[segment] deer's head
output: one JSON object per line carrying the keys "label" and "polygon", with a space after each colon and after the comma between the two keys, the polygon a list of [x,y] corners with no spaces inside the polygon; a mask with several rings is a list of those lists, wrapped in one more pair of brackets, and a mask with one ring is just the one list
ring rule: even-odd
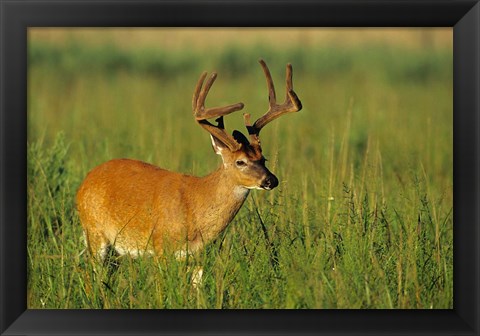
{"label": "deer's head", "polygon": [[[274,86],[269,70],[264,61],[259,60],[267,81],[269,105],[268,111],[252,125],[250,121],[250,114],[244,113],[244,120],[249,138],[236,129],[231,136],[225,131],[223,117],[228,114],[243,109],[244,103],[239,103],[221,107],[205,108],[205,99],[216,78],[217,74],[213,73],[203,87],[207,73],[203,72],[196,86],[192,102],[193,111],[196,122],[210,133],[214,151],[222,157],[224,169],[228,171],[237,184],[249,189],[258,189],[271,190],[278,185],[278,178],[265,166],[266,160],[263,155],[259,135],[261,129],[271,121],[286,113],[301,111],[302,104],[293,90],[292,77],[292,65],[287,63],[286,74],[286,97],[283,104],[277,104]],[[206,119],[214,118],[218,125],[214,125]]]}

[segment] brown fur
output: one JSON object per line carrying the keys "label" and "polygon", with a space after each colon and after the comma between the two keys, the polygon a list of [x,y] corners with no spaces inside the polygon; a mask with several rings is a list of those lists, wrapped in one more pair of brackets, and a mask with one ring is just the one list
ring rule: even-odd
{"label": "brown fur", "polygon": [[[245,186],[252,188],[259,186],[263,178],[270,172],[265,168],[260,151],[243,145],[244,149],[233,153],[223,147],[222,154],[224,164],[214,172],[204,177],[196,177],[168,171],[144,162],[127,159],[118,159],[109,161],[93,169],[87,176],[78,191],[76,200],[81,222],[85,233],[90,251],[103,258],[104,248],[109,245],[113,246],[122,254],[128,253],[137,255],[147,251],[154,254],[161,254],[167,249],[179,252],[183,251],[196,252],[223,231],[235,216],[247,197],[249,190]],[[251,165],[246,173],[235,168],[236,159],[246,159]]]}

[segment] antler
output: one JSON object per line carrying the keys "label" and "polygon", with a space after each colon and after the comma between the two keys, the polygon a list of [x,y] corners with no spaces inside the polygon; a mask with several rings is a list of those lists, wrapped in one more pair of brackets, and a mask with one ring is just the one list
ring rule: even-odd
{"label": "antler", "polygon": [[252,127],[250,123],[250,115],[245,113],[244,117],[246,126],[253,142],[259,143],[259,139],[258,137],[261,130],[265,125],[284,114],[291,112],[296,112],[301,110],[302,106],[301,102],[293,89],[292,76],[292,66],[289,62],[286,67],[286,97],[284,103],[280,105],[276,103],[276,96],[273,81],[269,70],[265,62],[261,58],[259,61],[266,77],[269,95],[269,109],[263,116],[256,120]]}
{"label": "antler", "polygon": [[[202,90],[203,84],[207,75],[207,72],[203,72],[199,80],[196,85],[192,101],[192,106],[194,117],[198,124],[208,131],[211,135],[215,137],[227,146],[232,152],[239,150],[241,146],[236,140],[225,131],[224,127],[223,116],[239,110],[243,109],[244,105],[243,103],[239,103],[221,107],[205,108],[205,100],[207,95],[217,76],[214,72],[207,81]],[[215,121],[219,124],[216,126],[210,123],[207,119],[217,117]]]}

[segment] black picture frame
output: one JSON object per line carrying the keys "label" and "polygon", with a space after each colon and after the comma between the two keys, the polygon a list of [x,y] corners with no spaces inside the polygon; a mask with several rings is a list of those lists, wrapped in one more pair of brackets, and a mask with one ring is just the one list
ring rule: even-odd
{"label": "black picture frame", "polygon": [[[0,181],[0,311],[0,332],[4,335],[74,334],[78,335],[103,334],[220,334],[397,334],[478,335],[480,330],[479,291],[479,191],[480,19],[480,3],[471,0],[443,1],[379,1],[342,1],[263,1],[144,1],[127,0],[121,1],[46,1],[0,0],[1,41],[0,120],[0,152],[1,158]],[[453,27],[454,41],[454,308],[450,310],[240,310],[233,311],[193,310],[27,310],[26,295],[26,204],[27,27],[51,27],[162,26],[175,27],[194,26],[305,27],[361,27]]]}

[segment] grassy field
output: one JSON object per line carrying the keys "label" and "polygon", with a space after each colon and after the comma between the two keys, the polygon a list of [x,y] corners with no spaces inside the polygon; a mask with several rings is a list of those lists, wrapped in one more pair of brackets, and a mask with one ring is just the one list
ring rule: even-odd
{"label": "grassy field", "polygon": [[[453,308],[453,127],[451,31],[376,32],[365,41],[361,32],[337,32],[322,39],[320,33],[291,34],[288,46],[274,33],[259,35],[258,39],[233,39],[221,34],[214,49],[211,36],[190,46],[181,43],[182,33],[161,43],[162,32],[147,32],[135,36],[108,31],[96,32],[90,40],[72,32],[39,31],[29,36],[28,111],[28,308]],[[294,86],[304,106],[303,111],[280,118],[262,131],[262,142],[268,166],[281,181],[275,191],[253,191],[235,219],[221,235],[199,255],[186,261],[177,261],[170,255],[159,261],[149,258],[112,260],[110,266],[95,265],[84,250],[82,232],[74,204],[75,192],[88,171],[108,159],[123,157],[140,159],[168,169],[201,176],[219,167],[221,159],[213,153],[207,133],[194,123],[191,113],[191,96],[201,70],[217,71],[219,75],[207,101],[210,106],[243,101],[254,119],[265,113],[268,104],[265,80],[257,60],[264,57],[274,77],[278,96],[283,96],[285,63],[294,64]],[[204,266],[204,283],[197,291],[191,287],[192,268],[198,264]],[[240,112],[225,119],[228,130],[244,130]]]}

